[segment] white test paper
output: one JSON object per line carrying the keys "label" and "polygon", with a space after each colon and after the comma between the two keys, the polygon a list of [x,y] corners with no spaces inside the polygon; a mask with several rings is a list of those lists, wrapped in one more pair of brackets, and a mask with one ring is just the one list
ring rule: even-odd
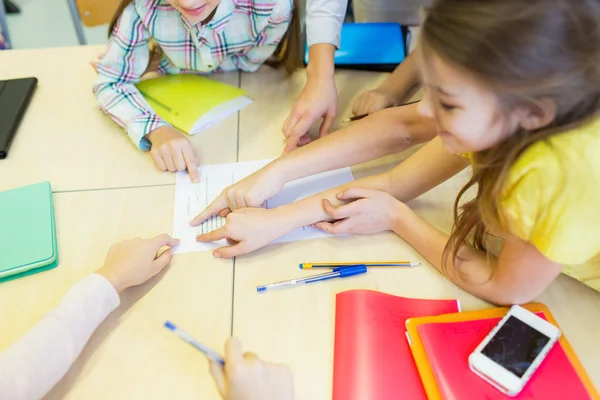
{"label": "white test paper", "polygon": [[[212,250],[227,244],[225,240],[211,243],[199,243],[195,239],[198,234],[209,232],[223,226],[226,219],[216,215],[197,227],[190,227],[189,222],[212,202],[224,189],[248,176],[268,164],[271,160],[260,160],[231,164],[212,165],[199,167],[200,183],[192,183],[187,172],[178,172],[176,178],[173,236],[180,239],[181,243],[174,252],[179,253]],[[322,173],[287,183],[279,194],[267,201],[266,208],[272,208],[291,203],[309,196],[352,181],[353,177],[350,167]],[[284,242],[331,236],[318,229],[309,226],[305,226],[288,233],[274,242]]]}

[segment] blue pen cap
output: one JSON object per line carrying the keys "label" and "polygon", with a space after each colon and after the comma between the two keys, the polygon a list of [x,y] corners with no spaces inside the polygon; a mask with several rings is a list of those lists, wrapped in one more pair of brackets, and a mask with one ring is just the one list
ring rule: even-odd
{"label": "blue pen cap", "polygon": [[367,272],[367,266],[365,265],[356,265],[358,266],[353,266],[341,268],[339,269],[340,277],[343,278],[365,273]]}
{"label": "blue pen cap", "polygon": [[172,323],[170,321],[166,321],[164,324],[165,327],[173,331],[176,329],[176,326]]}
{"label": "blue pen cap", "polygon": [[334,267],[332,271],[335,272],[339,271],[343,269],[356,267],[360,267],[365,266],[366,268],[366,264],[353,264],[351,265],[343,265],[335,267]]}
{"label": "blue pen cap", "polygon": [[265,292],[267,290],[266,286],[258,286],[257,288],[257,292]]}

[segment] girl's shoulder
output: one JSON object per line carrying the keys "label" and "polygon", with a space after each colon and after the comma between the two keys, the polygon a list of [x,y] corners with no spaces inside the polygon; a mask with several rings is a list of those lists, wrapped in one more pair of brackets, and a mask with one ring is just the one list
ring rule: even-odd
{"label": "girl's shoulder", "polygon": [[533,144],[523,152],[511,168],[509,176],[517,180],[521,179],[524,175],[536,171],[541,179],[549,177],[553,174],[573,178],[585,176],[600,181],[600,140],[600,118],[595,118],[590,121],[567,131],[557,134],[546,140],[541,140]]}
{"label": "girl's shoulder", "polygon": [[507,231],[526,241],[532,243],[548,258],[556,262],[582,264],[600,252],[600,237],[594,233],[600,224],[600,170],[600,120],[597,119],[577,127],[531,145],[517,160],[512,166],[504,183],[500,201],[501,218]]}

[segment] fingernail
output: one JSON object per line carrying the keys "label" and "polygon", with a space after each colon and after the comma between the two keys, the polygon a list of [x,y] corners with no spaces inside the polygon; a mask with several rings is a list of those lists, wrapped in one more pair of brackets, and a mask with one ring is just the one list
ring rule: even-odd
{"label": "fingernail", "polygon": [[338,194],[337,193],[337,198],[341,199],[342,198],[344,197],[344,193],[343,192]]}
{"label": "fingernail", "polygon": [[198,235],[197,234],[196,239],[198,242],[199,240],[201,236],[202,235]]}
{"label": "fingernail", "polygon": [[221,254],[217,252],[216,252],[212,254],[215,256],[213,257],[217,258],[221,258]]}

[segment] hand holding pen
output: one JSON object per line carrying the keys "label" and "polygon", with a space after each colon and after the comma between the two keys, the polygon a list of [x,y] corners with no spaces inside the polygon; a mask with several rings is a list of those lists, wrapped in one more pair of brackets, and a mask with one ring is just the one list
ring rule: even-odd
{"label": "hand holding pen", "polygon": [[229,338],[225,345],[225,365],[223,366],[216,362],[210,362],[210,370],[219,391],[224,399],[231,400],[260,400],[269,399],[294,400],[293,376],[289,368],[284,365],[263,361],[254,353],[243,353],[240,341],[235,338]]}
{"label": "hand holding pen", "polygon": [[209,359],[211,372],[222,398],[228,400],[256,400],[271,399],[294,400],[293,378],[291,372],[287,366],[260,360],[254,353],[242,353],[241,342],[235,338],[229,338],[225,345],[225,358],[221,357],[218,353],[194,338],[188,333],[174,325],[172,322],[166,321],[164,326],[182,339],[201,352]]}

